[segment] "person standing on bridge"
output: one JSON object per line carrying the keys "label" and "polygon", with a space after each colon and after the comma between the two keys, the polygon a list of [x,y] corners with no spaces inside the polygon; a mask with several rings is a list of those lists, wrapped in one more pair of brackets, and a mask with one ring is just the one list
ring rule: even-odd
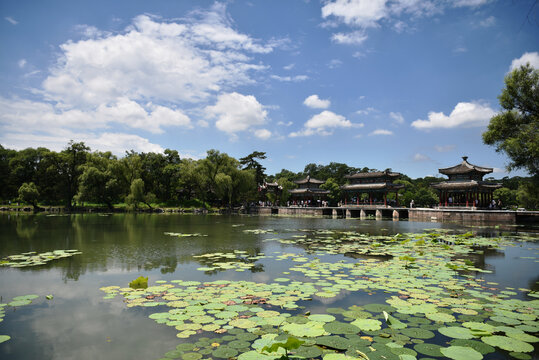
{"label": "person standing on bridge", "polygon": [[410,208],[413,208],[414,206],[414,200],[412,199],[410,203]]}

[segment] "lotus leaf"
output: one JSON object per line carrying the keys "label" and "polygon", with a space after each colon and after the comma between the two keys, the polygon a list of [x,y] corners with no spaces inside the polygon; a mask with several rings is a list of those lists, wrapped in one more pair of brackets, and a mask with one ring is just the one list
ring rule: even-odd
{"label": "lotus leaf", "polygon": [[447,348],[443,348],[440,350],[443,355],[449,358],[456,360],[481,360],[483,357],[483,355],[472,348],[459,346],[451,346]]}
{"label": "lotus leaf", "polygon": [[334,322],[325,323],[323,326],[324,330],[332,334],[356,334],[360,332],[360,329],[356,326],[352,324],[340,322],[338,321],[332,321]]}
{"label": "lotus leaf", "polygon": [[321,345],[330,348],[340,350],[344,350],[350,347],[353,343],[348,339],[343,337],[337,336],[322,336],[315,339],[317,345]]}
{"label": "lotus leaf", "polygon": [[484,355],[487,354],[491,353],[495,351],[495,348],[483,342],[475,340],[457,339],[455,339],[450,342],[451,345],[457,346],[470,347]]}
{"label": "lotus leaf", "polygon": [[539,340],[539,338],[535,336],[523,333],[511,332],[505,334],[509,337],[520,340],[526,342],[531,343],[538,342]]}
{"label": "lotus leaf", "polygon": [[11,339],[11,337],[7,335],[0,335],[0,343],[6,342],[7,341]]}
{"label": "lotus leaf", "polygon": [[277,359],[281,357],[281,355],[270,355],[262,354],[256,351],[249,351],[238,356],[238,360],[273,360]]}
{"label": "lotus leaf", "polygon": [[459,339],[470,339],[474,338],[474,336],[471,331],[467,328],[459,327],[442,327],[437,330],[442,334],[449,337]]}
{"label": "lotus leaf", "polygon": [[282,326],[282,330],[287,332],[292,335],[298,337],[316,337],[321,336],[327,334],[323,326],[323,323],[311,321],[303,324],[290,323]]}
{"label": "lotus leaf", "polygon": [[442,355],[439,349],[443,348],[439,345],[427,343],[425,343],[415,344],[414,349],[415,351],[421,354],[428,355],[426,356],[441,357]]}
{"label": "lotus leaf", "polygon": [[312,321],[322,322],[325,323],[335,321],[335,317],[331,315],[325,314],[312,314],[308,316],[308,319]]}
{"label": "lotus leaf", "polygon": [[533,358],[528,354],[516,352],[510,352],[509,355],[513,358],[521,360],[530,360]]}
{"label": "lotus leaf", "polygon": [[22,306],[28,305],[32,303],[32,301],[28,299],[25,299],[21,300],[17,300],[9,302],[8,305],[13,307]]}
{"label": "lotus leaf", "polygon": [[381,329],[382,322],[372,319],[357,319],[351,323],[352,325],[356,326],[360,329],[366,331],[372,331]]}
{"label": "lotus leaf", "polygon": [[200,353],[199,353],[189,352],[191,353],[186,353],[181,356],[181,359],[184,360],[198,360],[202,358],[204,356]]}
{"label": "lotus leaf", "polygon": [[231,326],[244,329],[254,328],[256,325],[256,323],[248,319],[234,319],[236,320],[231,320],[229,323]]}
{"label": "lotus leaf", "polygon": [[234,357],[238,354],[237,350],[230,347],[225,346],[221,346],[212,352],[212,356],[219,358],[227,359],[233,357]]}
{"label": "lotus leaf", "polygon": [[531,345],[523,341],[505,336],[494,335],[492,336],[486,336],[481,338],[482,341],[489,345],[497,347],[509,351],[520,352],[524,352],[524,353],[533,351],[534,347]]}
{"label": "lotus leaf", "polygon": [[431,331],[425,329],[417,328],[409,328],[411,327],[404,329],[401,330],[401,333],[411,338],[422,339],[429,339],[435,337],[435,334]]}
{"label": "lotus leaf", "polygon": [[324,354],[323,360],[350,360],[357,359],[356,357],[352,357],[344,354],[326,354],[325,356]]}

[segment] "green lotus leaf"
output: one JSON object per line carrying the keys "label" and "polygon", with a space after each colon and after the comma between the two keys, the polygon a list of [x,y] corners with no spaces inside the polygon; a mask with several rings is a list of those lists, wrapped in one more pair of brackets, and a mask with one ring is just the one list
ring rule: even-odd
{"label": "green lotus leaf", "polygon": [[334,349],[340,350],[344,350],[351,346],[352,342],[348,339],[343,337],[337,336],[322,336],[315,339],[316,340],[316,344],[319,345]]}
{"label": "green lotus leaf", "polygon": [[234,327],[245,329],[253,328],[256,327],[256,323],[251,320],[247,319],[237,319],[229,321],[229,325],[230,325]]}
{"label": "green lotus leaf", "polygon": [[440,351],[442,347],[442,346],[434,344],[426,343],[415,344],[414,349],[415,351],[421,354],[434,357],[441,357],[442,355]]}
{"label": "green lotus leaf", "polygon": [[217,324],[208,324],[203,326],[202,325],[202,330],[210,332],[216,331],[216,330],[220,329],[221,326]]}
{"label": "green lotus leaf", "polygon": [[483,355],[472,348],[459,346],[451,346],[447,348],[443,348],[440,350],[443,355],[449,358],[456,360],[481,360],[483,357]]}
{"label": "green lotus leaf", "polygon": [[215,314],[216,319],[217,318],[224,319],[231,319],[237,316],[238,314],[237,312],[233,311],[222,311],[220,312]]}
{"label": "green lotus leaf", "polygon": [[29,295],[18,296],[14,298],[13,297],[13,301],[27,300],[31,300],[35,299],[39,297],[39,295],[31,294]]}
{"label": "green lotus leaf", "polygon": [[455,322],[456,318],[452,315],[438,312],[433,312],[435,313],[428,313],[424,316],[429,319],[436,322],[443,322],[441,323],[450,322]]}
{"label": "green lotus leaf", "polygon": [[8,305],[13,307],[22,306],[28,305],[32,303],[32,301],[28,299],[25,299],[21,300],[17,300],[9,302]]}
{"label": "green lotus leaf", "polygon": [[364,331],[371,331],[380,330],[381,328],[382,322],[374,319],[356,319],[350,324],[355,326]]}
{"label": "green lotus leaf", "polygon": [[272,355],[262,354],[256,351],[249,351],[238,356],[238,360],[273,360],[277,359],[281,357],[281,355]]}
{"label": "green lotus leaf", "polygon": [[459,339],[471,339],[475,337],[472,333],[470,329],[461,327],[442,327],[438,329],[440,333],[448,337]]}
{"label": "green lotus leaf", "polygon": [[524,353],[533,351],[534,347],[530,344],[520,340],[511,338],[506,336],[492,335],[494,336],[486,336],[481,338],[482,341],[489,345],[500,348],[504,350],[516,352],[522,352]]}
{"label": "green lotus leaf", "polygon": [[312,314],[308,316],[308,319],[312,321],[323,322],[325,323],[335,321],[335,317],[331,315],[325,314]]}
{"label": "green lotus leaf", "polygon": [[234,357],[238,354],[237,350],[230,347],[225,346],[221,346],[212,352],[212,356],[217,358],[221,358],[226,359]]}
{"label": "green lotus leaf", "polygon": [[203,356],[202,354],[193,352],[189,352],[191,353],[185,353],[181,355],[181,359],[184,360],[198,360],[202,358]]}
{"label": "green lotus leaf", "polygon": [[532,357],[528,354],[516,352],[510,352],[509,354],[512,358],[522,360],[532,360]]}
{"label": "green lotus leaf", "polygon": [[171,351],[170,351],[164,354],[164,357],[170,359],[176,359],[180,357],[183,353],[184,352],[176,349]]}
{"label": "green lotus leaf", "polygon": [[241,340],[235,340],[231,341],[226,345],[232,348],[239,349],[246,348],[250,347],[251,344],[249,342]]}
{"label": "green lotus leaf", "polygon": [[306,358],[309,359],[318,357],[322,355],[322,352],[320,348],[316,346],[307,346],[303,345],[293,351],[294,357]]}
{"label": "green lotus leaf", "polygon": [[332,321],[334,322],[325,323],[323,326],[324,330],[332,334],[356,334],[360,332],[360,328],[356,326],[348,323],[345,323],[337,321]]}
{"label": "green lotus leaf", "polygon": [[7,341],[11,339],[11,337],[7,335],[0,335],[0,343],[6,342]]}
{"label": "green lotus leaf", "polygon": [[261,311],[256,313],[257,316],[263,318],[269,318],[277,316],[281,315],[280,314],[279,312],[270,310],[266,310],[268,311]]}
{"label": "green lotus leaf", "polygon": [[305,324],[300,324],[292,323],[282,326],[282,330],[287,332],[291,335],[298,337],[316,337],[321,336],[327,334],[324,328],[322,323],[310,321]]}
{"label": "green lotus leaf", "polygon": [[353,357],[343,354],[326,354],[325,356],[324,354],[323,360],[350,360],[357,359],[357,357]]}
{"label": "green lotus leaf", "polygon": [[459,339],[455,339],[450,342],[451,345],[457,346],[470,347],[484,355],[490,353],[495,352],[495,348],[483,342],[475,340]]}
{"label": "green lotus leaf", "polygon": [[508,337],[509,337],[520,340],[526,342],[531,343],[538,342],[539,340],[539,338],[535,336],[524,333],[510,332],[511,333],[506,333]]}
{"label": "green lotus leaf", "polygon": [[410,328],[403,329],[400,331],[402,334],[411,338],[420,339],[429,339],[435,337],[435,333],[431,331],[425,329],[417,328],[412,328],[408,327]]}
{"label": "green lotus leaf", "polygon": [[462,325],[467,328],[471,329],[472,330],[479,330],[491,333],[491,334],[495,332],[497,328],[493,326],[485,323],[473,322],[464,322]]}

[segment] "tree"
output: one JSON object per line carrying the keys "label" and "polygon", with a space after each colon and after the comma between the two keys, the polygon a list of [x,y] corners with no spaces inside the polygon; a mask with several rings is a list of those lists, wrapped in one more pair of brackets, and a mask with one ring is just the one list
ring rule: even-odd
{"label": "tree", "polygon": [[340,200],[342,197],[342,195],[340,187],[336,180],[333,178],[329,178],[325,183],[320,186],[321,189],[329,190],[330,192],[328,196],[328,197],[330,201],[331,205],[335,206]]}
{"label": "tree", "polygon": [[19,198],[22,201],[32,205],[34,207],[34,211],[36,209],[39,196],[39,192],[36,186],[33,182],[29,182],[31,183],[23,183],[18,190]]}
{"label": "tree", "polygon": [[483,135],[483,143],[497,147],[495,151],[506,153],[511,160],[508,166],[508,170],[519,169],[525,169],[539,181],[539,74],[539,70],[533,68],[528,64],[512,71],[505,78],[505,87],[498,98],[503,111],[491,118],[488,129]]}
{"label": "tree", "polygon": [[265,177],[265,172],[266,168],[261,165],[256,159],[260,159],[261,160],[266,159],[266,153],[264,152],[254,151],[254,152],[245,157],[239,159],[241,165],[244,165],[243,170],[251,170],[251,169],[255,170],[255,179],[257,184],[263,184]]}
{"label": "tree", "polygon": [[56,170],[61,177],[62,181],[62,185],[65,204],[68,209],[71,209],[73,198],[77,193],[79,186],[79,177],[82,173],[81,167],[86,161],[87,156],[90,150],[83,142],[75,143],[72,139],[68,144],[68,145],[60,154],[59,161],[55,164]]}
{"label": "tree", "polygon": [[129,205],[133,205],[135,209],[138,209],[138,204],[142,202],[143,203],[148,206],[149,209],[152,210],[151,204],[156,198],[154,194],[150,192],[145,194],[144,187],[144,181],[139,178],[136,179],[134,179],[130,186],[130,194],[126,197],[126,201]]}
{"label": "tree", "polygon": [[497,201],[501,201],[503,207],[514,205],[517,205],[516,196],[517,198],[517,191],[504,187],[497,189],[493,192],[493,198]]}
{"label": "tree", "polygon": [[102,153],[96,152],[88,156],[88,162],[79,168],[83,171],[79,179],[79,191],[77,195],[77,200],[82,201],[87,201],[106,204],[109,209],[113,209],[113,204],[119,200],[123,191],[118,180],[120,175],[121,169],[117,160],[110,152]]}

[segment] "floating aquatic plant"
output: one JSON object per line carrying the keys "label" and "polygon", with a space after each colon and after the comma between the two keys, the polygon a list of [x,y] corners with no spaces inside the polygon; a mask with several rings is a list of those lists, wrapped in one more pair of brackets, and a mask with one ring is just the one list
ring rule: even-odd
{"label": "floating aquatic plant", "polygon": [[63,258],[67,258],[72,256],[82,254],[82,253],[77,250],[73,249],[67,250],[56,250],[48,252],[41,253],[31,252],[26,252],[21,254],[8,256],[0,260],[0,266],[6,266],[14,268],[18,268],[34,266],[44,265],[51,261],[56,260]]}

